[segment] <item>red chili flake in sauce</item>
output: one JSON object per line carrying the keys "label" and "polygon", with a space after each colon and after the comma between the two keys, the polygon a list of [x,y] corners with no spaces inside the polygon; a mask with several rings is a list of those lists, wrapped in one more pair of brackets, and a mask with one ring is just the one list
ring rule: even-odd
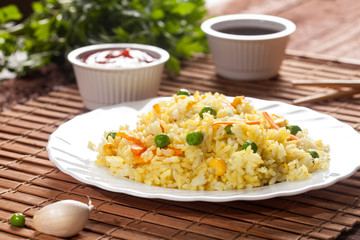
{"label": "red chili flake in sauce", "polygon": [[126,49],[121,52],[119,51],[113,51],[106,55],[105,58],[117,58],[121,56],[127,57],[129,58],[133,58],[130,54],[130,49]]}

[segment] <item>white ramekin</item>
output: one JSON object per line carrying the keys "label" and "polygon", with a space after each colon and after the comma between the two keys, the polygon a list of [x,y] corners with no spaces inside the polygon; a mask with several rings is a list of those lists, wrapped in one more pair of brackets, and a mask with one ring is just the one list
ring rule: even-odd
{"label": "white ramekin", "polygon": [[[73,66],[78,87],[85,107],[92,110],[97,108],[116,104],[124,102],[140,100],[156,96],[159,88],[164,67],[169,58],[168,52],[160,48],[153,46],[139,44],[121,43],[112,43],[108,44],[104,44],[92,45],[79,48],[72,51],[68,54],[68,59]],[[124,49],[127,48],[141,50],[158,59],[143,66],[139,66],[128,68],[120,68],[104,66],[93,66],[86,63],[82,60],[80,56],[88,52],[94,52],[107,49]]]}
{"label": "white ramekin", "polygon": [[[202,31],[206,33],[210,49],[216,69],[217,74],[226,78],[237,80],[260,80],[272,78],[277,75],[282,61],[284,57],[285,49],[290,35],[295,31],[296,27],[294,23],[286,19],[274,16],[255,14],[232,14],[211,18],[203,22],[201,26]],[[261,27],[271,29],[276,31],[276,33],[260,35],[238,35],[219,32],[226,28],[232,27]]]}

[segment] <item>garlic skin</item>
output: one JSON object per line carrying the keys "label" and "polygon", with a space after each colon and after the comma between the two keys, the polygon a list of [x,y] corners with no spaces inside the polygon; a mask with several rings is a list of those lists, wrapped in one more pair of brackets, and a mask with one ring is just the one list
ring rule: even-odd
{"label": "garlic skin", "polygon": [[34,228],[38,231],[47,234],[65,238],[73,236],[80,232],[84,227],[88,220],[90,212],[92,208],[91,202],[89,199],[89,205],[83,203],[78,201],[72,200],[63,200],[58,202],[48,205],[37,211],[34,215],[33,220]]}

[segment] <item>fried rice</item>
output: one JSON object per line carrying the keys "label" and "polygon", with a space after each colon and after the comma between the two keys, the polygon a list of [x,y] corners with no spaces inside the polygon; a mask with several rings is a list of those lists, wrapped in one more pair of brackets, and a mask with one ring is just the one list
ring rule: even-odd
{"label": "fried rice", "polygon": [[[96,162],[98,166],[107,167],[113,175],[127,178],[150,185],[171,188],[190,190],[225,190],[246,189],[269,185],[285,181],[294,181],[310,178],[314,171],[327,169],[330,162],[329,147],[323,144],[321,140],[311,140],[306,129],[302,129],[292,134],[288,120],[283,116],[256,110],[250,102],[244,97],[229,98],[219,93],[210,93],[200,94],[196,92],[192,95],[176,95],[166,100],[161,100],[149,111],[140,115],[135,129],[131,129],[127,126],[122,126],[114,131],[105,132],[102,142],[97,149],[99,153]],[[166,141],[160,145],[157,138],[158,134],[163,136]],[[191,133],[199,137],[195,142],[189,142]]]}

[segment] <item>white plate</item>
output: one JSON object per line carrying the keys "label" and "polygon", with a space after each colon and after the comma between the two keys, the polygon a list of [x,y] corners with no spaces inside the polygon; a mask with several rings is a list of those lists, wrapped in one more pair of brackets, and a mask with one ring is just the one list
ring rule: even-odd
{"label": "white plate", "polygon": [[63,172],[70,175],[80,181],[110,191],[124,193],[138,197],[163,199],[181,201],[198,201],[223,202],[237,200],[259,200],[282,196],[294,195],[329,186],[340,180],[350,176],[360,167],[360,155],[358,149],[360,145],[360,135],[354,129],[330,116],[316,112],[310,109],[273,101],[267,101],[251,98],[246,98],[259,110],[274,113],[285,116],[291,124],[296,124],[304,128],[308,129],[310,137],[314,139],[322,139],[325,144],[329,144],[331,157],[330,166],[328,170],[315,172],[310,179],[299,181],[278,183],[274,185],[261,187],[248,190],[216,191],[194,191],[173,189],[151,186],[124,178],[112,176],[107,168],[102,168],[95,165],[97,153],[87,147],[89,141],[99,145],[105,131],[117,130],[120,125],[128,124],[132,128],[136,128],[137,117],[140,112],[147,111],[162,98],[155,98],[142,101],[130,102],[96,110],[80,115],[63,124],[50,136],[47,148],[50,160]]}

